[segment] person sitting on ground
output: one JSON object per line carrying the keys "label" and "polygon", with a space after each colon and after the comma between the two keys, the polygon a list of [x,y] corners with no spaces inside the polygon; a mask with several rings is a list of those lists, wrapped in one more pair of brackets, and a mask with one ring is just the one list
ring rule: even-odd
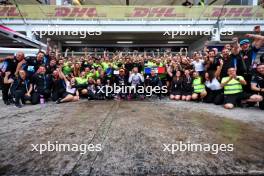
{"label": "person sitting on ground", "polygon": [[205,83],[206,87],[207,95],[204,99],[204,102],[207,103],[214,103],[215,105],[219,105],[223,103],[223,99],[224,99],[223,95],[223,91],[220,83],[218,79],[217,78],[218,76],[219,75],[212,70],[205,73]]}
{"label": "person sitting on ground", "polygon": [[89,79],[88,77],[88,82],[87,89],[88,93],[87,94],[88,100],[94,100],[95,98],[96,90],[95,86],[95,82],[93,78],[91,76]]}
{"label": "person sitting on ground", "polygon": [[193,89],[192,100],[199,100],[199,99],[203,100],[203,99],[207,94],[203,80],[203,79],[199,74],[199,72],[195,71],[193,73]]}
{"label": "person sitting on ground", "polygon": [[40,103],[40,97],[43,96],[43,97],[46,101],[50,98],[51,94],[52,83],[52,79],[51,75],[47,74],[46,73],[46,69],[44,65],[43,65],[41,66],[40,66],[36,74],[33,76],[32,81],[33,87],[32,100],[32,104],[34,105]]}
{"label": "person sitting on ground", "polygon": [[52,95],[51,97],[52,101],[57,101],[59,98],[63,98],[63,96],[66,90],[66,87],[64,79],[61,77],[60,76],[59,72],[59,68],[55,70],[54,69],[52,76],[52,90],[51,95]]}
{"label": "person sitting on ground", "polygon": [[[128,82],[128,81],[125,74],[125,70],[121,68],[119,71],[119,74],[117,75],[115,75],[114,79],[114,83],[121,88],[127,86]],[[125,99],[127,96],[127,94],[120,91],[121,92],[116,92],[116,97],[118,100],[121,99]]]}
{"label": "person sitting on ground", "polygon": [[[95,99],[98,100],[105,100],[106,98],[106,92],[107,94],[105,87],[106,86],[102,84],[101,79],[97,79],[95,85],[95,91],[96,89],[95,94]],[[110,94],[113,92],[107,92]]]}
{"label": "person sitting on ground", "polygon": [[173,77],[170,94],[170,99],[173,100],[179,100],[181,99],[182,91],[183,91],[182,87],[183,81],[182,76],[182,72],[178,70],[176,73],[177,74]]}
{"label": "person sitting on ground", "polygon": [[[253,76],[251,83],[251,89],[256,93],[260,95],[264,98],[264,63],[261,63],[257,65],[257,74]],[[259,101],[259,108],[263,110],[264,110],[264,101],[263,99],[260,103]]]}
{"label": "person sitting on ground", "polygon": [[82,96],[86,97],[88,92],[87,91],[86,87],[87,88],[88,81],[87,83],[88,80],[86,76],[86,75],[85,71],[82,71],[80,75],[80,77],[75,77],[75,81],[76,81],[75,87],[77,88],[80,93],[80,96]]}
{"label": "person sitting on ground", "polygon": [[258,95],[253,95],[243,92],[243,90],[242,86],[247,84],[243,76],[238,76],[236,73],[236,69],[234,68],[229,68],[228,71],[228,75],[230,76],[222,78],[221,83],[221,87],[225,88],[224,89],[224,108],[229,109],[233,109],[235,106],[240,105],[241,105],[243,99],[244,101],[245,102],[258,102],[262,101],[262,96]]}
{"label": "person sitting on ground", "polygon": [[76,80],[74,78],[70,78],[65,76],[63,72],[60,70],[58,70],[59,72],[60,77],[64,79],[66,86],[66,91],[62,99],[61,98],[56,101],[57,104],[68,102],[75,102],[79,100],[80,99],[79,97],[79,93],[76,87],[75,88]]}
{"label": "person sitting on ground", "polygon": [[[153,89],[152,90],[156,89],[156,87],[160,87],[161,90],[162,84],[160,77],[156,74],[154,69],[152,69],[150,75],[147,75],[145,82],[145,86],[149,86]],[[155,94],[160,98],[161,98],[161,93],[157,93],[159,94]]]}
{"label": "person sitting on ground", "polygon": [[184,72],[184,76],[182,82],[182,100],[185,101],[190,101],[192,97],[193,88],[192,83],[192,79],[190,75],[190,71],[189,70],[185,70]]}
{"label": "person sitting on ground", "polygon": [[26,101],[31,101],[31,98],[32,86],[27,78],[26,73],[23,69],[18,72],[18,76],[14,78],[8,78],[11,73],[12,72],[6,72],[4,80],[4,83],[8,84],[12,84],[11,88],[11,93],[15,99],[15,106],[18,108],[22,108],[22,104],[25,104]]}

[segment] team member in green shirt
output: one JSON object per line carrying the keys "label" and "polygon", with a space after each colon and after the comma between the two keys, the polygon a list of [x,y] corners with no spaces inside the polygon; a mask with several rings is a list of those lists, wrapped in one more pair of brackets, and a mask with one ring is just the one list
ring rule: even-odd
{"label": "team member in green shirt", "polygon": [[200,75],[199,77],[199,72],[194,71],[193,74],[193,89],[192,100],[198,100],[199,98],[202,99],[207,95],[206,88],[205,90],[205,85],[203,81],[203,79]]}
{"label": "team member in green shirt", "polygon": [[76,83],[76,87],[80,93],[80,95],[86,96],[88,92],[87,90],[88,80],[86,76],[86,74],[83,70],[80,75],[80,77],[75,77]]}

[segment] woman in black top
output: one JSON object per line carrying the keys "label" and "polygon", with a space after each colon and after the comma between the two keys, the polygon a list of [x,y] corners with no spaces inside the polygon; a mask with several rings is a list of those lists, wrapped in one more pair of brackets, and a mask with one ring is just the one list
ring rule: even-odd
{"label": "woman in black top", "polygon": [[182,86],[182,100],[186,101],[190,101],[191,100],[191,96],[193,91],[192,83],[192,79],[190,75],[190,71],[189,70],[185,70],[184,72],[184,76]]}
{"label": "woman in black top", "polygon": [[171,85],[170,99],[173,100],[179,100],[181,99],[182,91],[182,84],[183,82],[182,75],[181,71],[178,70],[176,73],[176,74],[173,78]]}
{"label": "woman in black top", "polygon": [[51,77],[52,83],[52,90],[51,95],[52,101],[56,101],[60,98],[64,98],[63,97],[66,91],[66,84],[63,78],[60,76],[59,71],[60,70],[54,70],[52,74],[52,79]]}

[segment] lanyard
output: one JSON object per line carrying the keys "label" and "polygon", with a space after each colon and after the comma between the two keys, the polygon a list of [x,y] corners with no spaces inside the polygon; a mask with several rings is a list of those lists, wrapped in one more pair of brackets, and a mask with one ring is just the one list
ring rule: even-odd
{"label": "lanyard", "polygon": [[241,58],[244,71],[248,71],[246,64],[244,60],[244,56],[248,53],[245,53],[243,57],[242,52],[240,52],[240,56]]}
{"label": "lanyard", "polygon": [[44,89],[46,89],[46,75],[44,75]]}
{"label": "lanyard", "polygon": [[28,84],[27,86],[28,81],[26,80],[25,79],[24,83],[26,87],[27,93],[28,91]]}

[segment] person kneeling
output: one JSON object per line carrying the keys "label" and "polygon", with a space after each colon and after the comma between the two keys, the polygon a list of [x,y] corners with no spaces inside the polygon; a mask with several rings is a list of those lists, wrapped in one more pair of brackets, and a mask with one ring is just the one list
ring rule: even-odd
{"label": "person kneeling", "polygon": [[11,93],[15,99],[15,106],[19,108],[22,108],[21,101],[24,105],[26,101],[31,101],[31,98],[32,86],[27,78],[26,73],[24,70],[20,70],[17,77],[13,79],[8,77],[10,74],[10,72],[6,72],[6,74],[4,79],[4,83],[8,84],[6,83],[12,84],[11,88],[10,89]]}
{"label": "person kneeling", "polygon": [[192,100],[197,100],[201,99],[202,100],[207,94],[204,83],[203,84],[202,77],[199,76],[199,72],[196,72],[196,70],[193,74],[193,89]]}
{"label": "person kneeling", "polygon": [[181,96],[183,91],[182,89],[183,85],[182,87],[183,82],[181,70],[180,72],[179,70],[175,73],[177,74],[173,77],[172,86],[171,84],[171,89],[170,93],[171,91],[170,98],[172,100],[181,100]]}
{"label": "person kneeling", "polygon": [[237,76],[235,68],[229,68],[228,71],[228,77],[226,77],[222,78],[221,83],[221,87],[225,88],[224,89],[224,108],[228,109],[232,109],[236,106],[241,104],[242,101],[249,102],[258,102],[262,101],[262,96],[258,95],[251,95],[244,92],[242,86],[247,84],[243,76]]}

